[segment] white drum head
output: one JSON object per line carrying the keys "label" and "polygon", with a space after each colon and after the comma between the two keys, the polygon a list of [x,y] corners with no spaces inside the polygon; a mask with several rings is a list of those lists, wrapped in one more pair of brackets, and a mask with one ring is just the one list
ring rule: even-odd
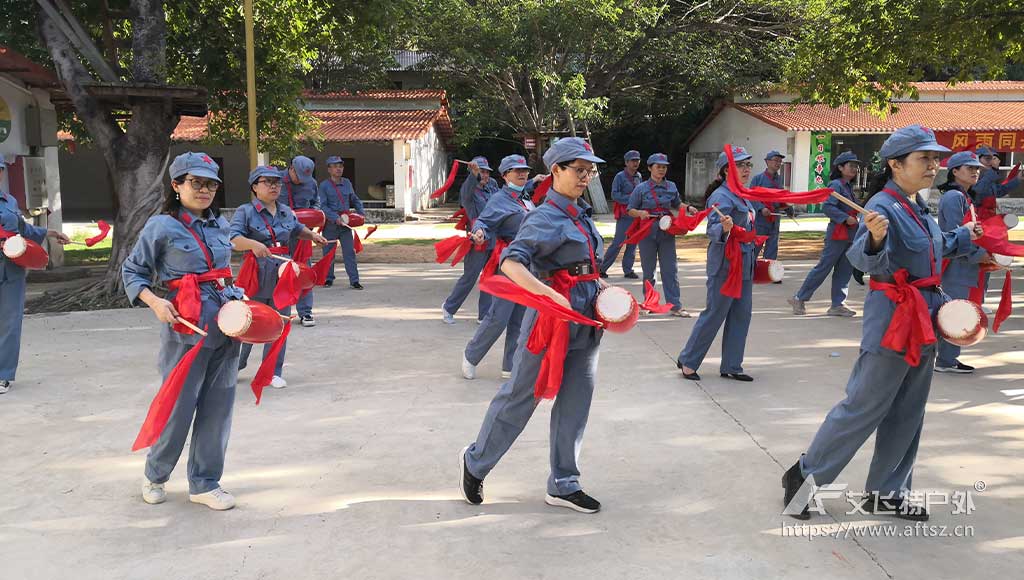
{"label": "white drum head", "polygon": [[608,322],[619,322],[625,320],[630,314],[635,300],[631,294],[625,289],[617,287],[609,287],[599,293],[596,302],[595,307],[600,318]]}
{"label": "white drum head", "polygon": [[780,261],[774,260],[769,263],[768,271],[770,279],[774,282],[782,281],[784,279],[785,271],[784,264]]}
{"label": "white drum head", "polygon": [[997,254],[993,254],[993,259],[995,263],[1002,267],[1007,268],[1012,267],[1013,263],[1013,257],[1005,255]]}
{"label": "white drum head", "polygon": [[247,332],[253,320],[251,309],[245,301],[237,300],[233,300],[228,302],[220,309],[217,320],[218,325],[221,330],[226,336],[235,337],[240,336]]}
{"label": "white drum head", "polygon": [[278,273],[279,277],[283,277],[286,268],[290,265],[297,276],[301,270],[300,269],[297,263],[293,261],[289,261],[287,262],[282,262],[279,268]]}
{"label": "white drum head", "polygon": [[1003,214],[1003,218],[1004,222],[1008,229],[1012,229],[1016,227],[1019,222],[1019,217],[1015,214]]}
{"label": "white drum head", "polygon": [[668,230],[671,226],[673,221],[672,216],[666,215],[659,218],[659,226],[661,230]]}
{"label": "white drum head", "polygon": [[974,303],[961,299],[956,299],[945,304],[937,311],[937,322],[941,330],[948,336],[952,338],[964,338],[976,332],[981,325],[981,315],[978,308]]}
{"label": "white drum head", "polygon": [[339,216],[341,220],[344,225],[348,225],[350,220],[349,215],[344,213]]}
{"label": "white drum head", "polygon": [[17,235],[7,239],[4,243],[3,252],[9,258],[14,259],[23,255],[27,249],[27,244],[25,238],[19,235]]}

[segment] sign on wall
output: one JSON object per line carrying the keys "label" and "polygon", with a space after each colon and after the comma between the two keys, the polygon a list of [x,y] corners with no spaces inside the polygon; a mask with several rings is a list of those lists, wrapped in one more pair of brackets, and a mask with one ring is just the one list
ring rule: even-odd
{"label": "sign on wall", "polygon": [[4,98],[0,97],[0,143],[4,142],[7,139],[11,132],[12,126],[12,117],[10,109]]}
{"label": "sign on wall", "polygon": [[[811,134],[810,153],[810,169],[808,190],[823,188],[827,185],[831,166],[831,150],[832,136],[831,132],[817,132]],[[808,211],[815,212],[819,210],[820,204],[808,205]]]}
{"label": "sign on wall", "polygon": [[974,150],[981,146],[989,146],[1000,152],[1024,152],[1024,131],[935,131],[936,139],[940,144],[956,151],[963,150]]}

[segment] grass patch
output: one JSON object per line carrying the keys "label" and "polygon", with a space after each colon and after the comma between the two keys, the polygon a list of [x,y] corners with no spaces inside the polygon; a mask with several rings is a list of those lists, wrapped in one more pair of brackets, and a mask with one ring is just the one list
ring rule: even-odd
{"label": "grass patch", "polygon": [[364,241],[365,244],[369,244],[383,246],[398,246],[402,245],[421,246],[432,246],[439,240],[435,239],[411,238],[394,238],[392,239],[385,239]]}
{"label": "grass patch", "polygon": [[79,246],[65,246],[64,257],[64,262],[66,266],[77,266],[106,264],[110,259],[112,251],[109,242],[106,247],[102,247],[102,243],[92,248],[87,248]]}
{"label": "grass patch", "polygon": [[792,231],[790,232],[780,232],[780,239],[789,240],[824,240],[824,232],[818,231]]}

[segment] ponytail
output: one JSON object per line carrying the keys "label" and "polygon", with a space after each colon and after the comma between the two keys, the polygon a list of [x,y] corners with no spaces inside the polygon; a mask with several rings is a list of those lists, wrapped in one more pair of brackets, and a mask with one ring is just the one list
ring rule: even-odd
{"label": "ponytail", "polygon": [[708,185],[704,194],[704,207],[706,208],[710,196],[725,182],[726,178],[727,166],[723,166],[719,171],[717,178]]}

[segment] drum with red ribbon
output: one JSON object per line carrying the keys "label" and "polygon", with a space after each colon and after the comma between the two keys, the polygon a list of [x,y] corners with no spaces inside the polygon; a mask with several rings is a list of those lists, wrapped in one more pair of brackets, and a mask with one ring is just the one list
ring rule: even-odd
{"label": "drum with red ribbon", "polygon": [[955,299],[939,307],[936,317],[937,325],[940,335],[948,342],[963,347],[973,346],[986,337],[988,326],[988,317],[979,305],[969,300]]}
{"label": "drum with red ribbon", "polygon": [[326,216],[321,210],[314,208],[301,208],[293,210],[299,222],[311,230],[324,227],[326,220]]}
{"label": "drum with red ribbon", "polygon": [[48,254],[44,248],[37,243],[20,235],[16,235],[7,239],[3,244],[3,252],[7,259],[13,263],[25,269],[32,270],[40,270],[45,269],[48,263]]}
{"label": "drum with red ribbon", "polygon": [[604,325],[605,329],[611,332],[625,333],[634,327],[639,317],[639,305],[631,293],[621,287],[607,287],[598,294],[595,304],[595,314]]}
{"label": "drum with red ribbon", "polygon": [[1019,223],[1019,217],[1015,214],[1003,214],[1002,217],[1005,224],[1008,230],[1014,229]]}
{"label": "drum with red ribbon", "polygon": [[217,318],[218,327],[225,335],[247,343],[258,344],[273,342],[282,334],[286,320],[274,309],[268,305],[258,302],[246,300],[233,300],[226,303],[219,311]]}
{"label": "drum with red ribbon", "polygon": [[753,283],[760,284],[775,283],[780,282],[784,279],[785,269],[783,263],[777,260],[757,259],[755,269]]}
{"label": "drum with red ribbon", "polygon": [[339,215],[343,224],[353,228],[364,225],[365,221],[365,217],[357,213],[346,212]]}
{"label": "drum with red ribbon", "polygon": [[316,275],[312,268],[304,263],[293,261],[283,262],[279,267],[278,274],[279,278],[283,276],[286,268],[290,265],[295,272],[300,290],[304,291],[313,288],[316,284]]}

